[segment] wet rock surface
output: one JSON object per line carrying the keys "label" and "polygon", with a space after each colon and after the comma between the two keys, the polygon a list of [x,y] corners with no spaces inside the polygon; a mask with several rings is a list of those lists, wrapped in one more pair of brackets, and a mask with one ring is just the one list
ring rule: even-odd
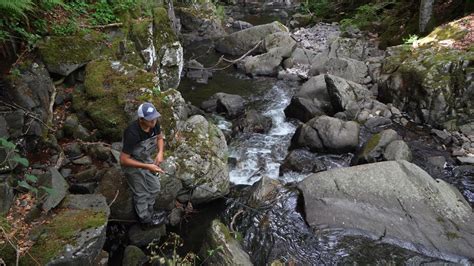
{"label": "wet rock surface", "polygon": [[[442,181],[435,181],[425,172],[418,167],[405,161],[400,161],[363,165],[349,168],[333,170],[312,175],[297,185],[302,191],[305,199],[306,219],[312,227],[346,228],[355,233],[359,231],[372,237],[408,248],[429,255],[458,262],[462,262],[472,258],[471,252],[474,239],[472,228],[472,209],[455,188]],[[432,201],[423,201],[428,196]],[[327,213],[323,216],[317,214],[322,212]]]}

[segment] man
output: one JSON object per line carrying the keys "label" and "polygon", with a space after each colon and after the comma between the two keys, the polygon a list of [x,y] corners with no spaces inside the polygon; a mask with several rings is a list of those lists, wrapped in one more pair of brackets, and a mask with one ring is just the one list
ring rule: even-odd
{"label": "man", "polygon": [[[138,107],[138,119],[131,123],[125,130],[123,136],[123,148],[120,157],[120,163],[127,179],[127,181],[133,193],[134,206],[141,223],[149,225],[158,225],[166,222],[166,212],[154,213],[154,208],[155,200],[160,189],[160,182],[158,174],[165,172],[159,166],[163,160],[164,144],[163,137],[158,119],[161,115],[151,103],[145,102]],[[157,152],[156,158],[151,157]]]}

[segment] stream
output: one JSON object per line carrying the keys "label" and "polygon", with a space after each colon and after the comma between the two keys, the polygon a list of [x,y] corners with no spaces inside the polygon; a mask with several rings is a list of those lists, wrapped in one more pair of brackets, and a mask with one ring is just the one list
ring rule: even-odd
{"label": "stream", "polygon": [[[198,84],[186,78],[182,80],[179,89],[186,100],[197,106],[216,92],[223,92],[241,95],[247,100],[247,109],[252,108],[272,119],[273,125],[268,134],[250,133],[241,133],[228,141],[230,181],[234,185],[228,199],[220,202],[212,211],[209,207],[195,218],[198,222],[188,222],[181,230],[191,249],[200,245],[196,241],[196,229],[210,223],[213,218],[218,217],[228,226],[232,226],[241,234],[244,249],[248,252],[253,263],[257,265],[269,264],[276,260],[286,263],[309,264],[359,263],[364,264],[419,264],[440,261],[405,249],[360,237],[346,236],[344,232],[335,230],[314,232],[305,222],[301,195],[294,187],[295,183],[303,179],[307,175],[291,172],[280,175],[279,167],[287,154],[291,138],[297,127],[297,122],[286,119],[284,110],[298,87],[298,83],[263,77],[251,78],[231,67],[223,71],[214,72],[208,84]],[[440,178],[456,186],[470,204],[474,205],[474,178],[470,172],[456,165],[449,152],[443,149],[430,133],[430,127],[411,123],[406,127],[395,125],[390,126],[403,137],[412,150],[415,163],[436,178]],[[246,209],[236,218],[236,214],[247,204],[250,187],[264,176],[279,180],[288,185],[279,190],[275,203],[256,209]],[[209,42],[201,42],[185,49],[185,59],[196,59],[205,66],[213,65],[221,55],[216,53]],[[337,155],[315,155],[323,158],[328,169],[350,166],[353,154]],[[434,169],[426,162],[429,156],[443,156],[447,160],[444,169]],[[214,114],[214,119],[223,131],[230,131],[232,122]]]}

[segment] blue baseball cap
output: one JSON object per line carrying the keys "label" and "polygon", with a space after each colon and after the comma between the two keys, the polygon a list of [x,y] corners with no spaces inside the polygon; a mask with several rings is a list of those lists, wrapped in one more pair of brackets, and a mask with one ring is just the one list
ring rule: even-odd
{"label": "blue baseball cap", "polygon": [[139,106],[137,111],[138,115],[139,118],[143,118],[148,121],[150,121],[158,118],[161,116],[159,112],[156,109],[153,104],[149,103],[150,102],[147,102],[143,103]]}

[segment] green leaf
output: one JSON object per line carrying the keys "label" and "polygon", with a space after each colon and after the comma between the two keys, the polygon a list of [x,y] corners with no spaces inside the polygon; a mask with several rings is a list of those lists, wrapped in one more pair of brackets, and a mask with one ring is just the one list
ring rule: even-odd
{"label": "green leaf", "polygon": [[12,158],[12,160],[21,164],[26,167],[30,166],[29,165],[29,161],[25,158],[17,156],[16,156]]}
{"label": "green leaf", "polygon": [[31,185],[26,182],[27,181],[21,180],[23,181],[19,181],[18,184],[19,186],[25,188],[29,190],[32,190],[33,188]]}
{"label": "green leaf", "polygon": [[0,146],[4,147],[8,149],[15,149],[16,145],[13,143],[4,138],[0,138]]}
{"label": "green leaf", "polygon": [[25,176],[26,180],[31,182],[36,183],[38,179],[35,175],[27,174],[25,174]]}

